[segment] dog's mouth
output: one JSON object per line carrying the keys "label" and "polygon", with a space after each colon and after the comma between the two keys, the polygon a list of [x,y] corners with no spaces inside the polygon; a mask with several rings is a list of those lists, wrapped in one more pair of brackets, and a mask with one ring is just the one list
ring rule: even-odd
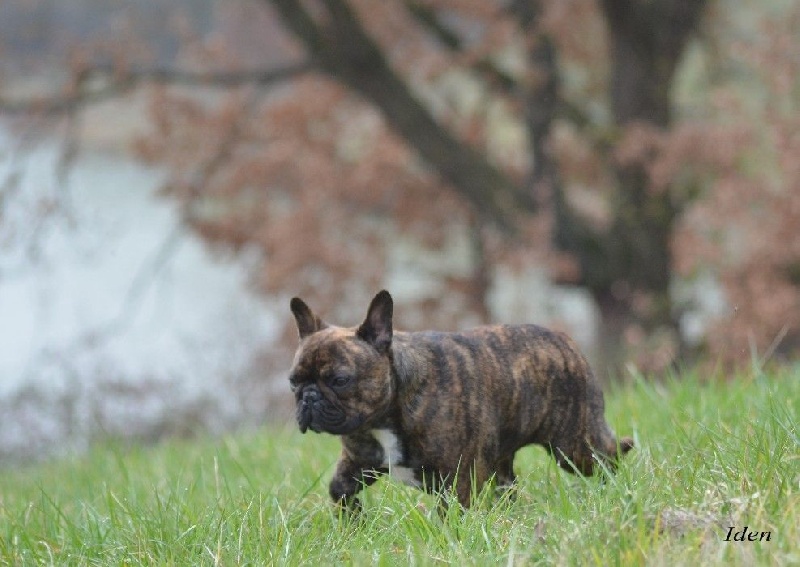
{"label": "dog's mouth", "polygon": [[360,413],[349,418],[346,412],[339,405],[324,398],[317,388],[311,387],[304,390],[298,397],[296,409],[296,418],[301,434],[309,430],[319,433],[344,434],[350,433],[362,426],[366,420],[365,416]]}
{"label": "dog's mouth", "polygon": [[323,432],[336,435],[343,435],[351,433],[359,429],[365,421],[365,419],[361,414],[350,419],[338,424],[324,424],[321,428],[316,428],[315,429],[313,419],[310,428],[317,433],[321,433]]}
{"label": "dog's mouth", "polygon": [[310,403],[306,401],[299,401],[297,408],[297,421],[301,433],[306,433],[309,429],[316,433],[347,434],[359,428],[366,421],[361,414],[348,419],[344,413],[336,408],[318,402]]}
{"label": "dog's mouth", "polygon": [[317,388],[311,387],[303,390],[297,402],[296,416],[299,427],[303,434],[310,428],[315,432],[319,432],[323,430],[326,424],[336,425],[345,419],[344,413],[326,401]]}
{"label": "dog's mouth", "polygon": [[311,424],[312,418],[312,413],[310,409],[303,408],[300,406],[306,406],[305,402],[301,402],[298,404],[297,415],[297,419],[298,423],[301,433],[305,433],[308,429]]}

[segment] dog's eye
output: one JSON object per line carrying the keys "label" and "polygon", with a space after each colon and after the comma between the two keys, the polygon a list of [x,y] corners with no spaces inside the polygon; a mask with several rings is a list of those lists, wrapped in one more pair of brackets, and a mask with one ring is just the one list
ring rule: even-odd
{"label": "dog's eye", "polygon": [[351,380],[351,375],[335,375],[330,379],[329,384],[332,388],[340,389],[345,387],[349,384]]}

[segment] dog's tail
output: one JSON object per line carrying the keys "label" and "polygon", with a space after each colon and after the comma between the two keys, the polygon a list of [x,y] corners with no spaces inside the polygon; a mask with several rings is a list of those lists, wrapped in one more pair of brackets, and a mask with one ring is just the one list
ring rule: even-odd
{"label": "dog's tail", "polygon": [[623,437],[619,439],[618,448],[615,448],[615,453],[617,458],[622,457],[635,447],[634,440],[630,437]]}
{"label": "dog's tail", "polygon": [[603,460],[611,472],[615,472],[617,468],[620,459],[634,448],[635,444],[632,438],[626,436],[614,441],[612,446],[607,449],[603,458]]}
{"label": "dog's tail", "polygon": [[635,444],[631,437],[623,437],[618,439],[611,433],[606,439],[603,450],[597,452],[593,451],[591,460],[587,459],[585,467],[579,468],[583,474],[590,476],[596,472],[596,465],[595,460],[600,459],[611,473],[616,472],[620,459],[626,454],[634,448]]}

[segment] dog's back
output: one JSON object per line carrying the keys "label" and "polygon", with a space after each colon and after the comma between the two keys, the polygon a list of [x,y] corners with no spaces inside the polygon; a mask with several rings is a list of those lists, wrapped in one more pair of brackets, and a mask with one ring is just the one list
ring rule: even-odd
{"label": "dog's back", "polygon": [[[430,423],[431,419],[448,426],[442,440],[430,439],[434,452],[449,453],[448,447],[458,447],[463,456],[465,446],[493,464],[512,457],[515,451],[528,444],[540,444],[549,450],[564,469],[593,475],[596,456],[604,458],[611,468],[617,456],[617,440],[605,421],[602,391],[586,360],[569,336],[535,325],[489,325],[458,333],[436,332],[394,333],[393,350],[399,386],[411,390],[401,397],[406,402],[402,412],[407,425]],[[623,454],[633,446],[631,439],[623,439],[620,443]],[[442,398],[459,401],[454,404],[441,405]]]}

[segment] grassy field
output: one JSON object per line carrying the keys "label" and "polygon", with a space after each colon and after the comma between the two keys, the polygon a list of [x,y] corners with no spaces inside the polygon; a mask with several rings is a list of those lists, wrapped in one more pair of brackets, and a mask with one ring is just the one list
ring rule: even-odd
{"label": "grassy field", "polygon": [[[620,434],[634,434],[638,445],[612,480],[581,479],[558,471],[540,448],[527,448],[518,455],[516,466],[520,479],[515,498],[496,498],[486,490],[474,507],[463,513],[454,506],[441,518],[433,498],[384,479],[362,494],[363,512],[356,518],[338,518],[327,498],[327,483],[338,453],[337,439],[325,435],[302,435],[290,429],[268,428],[213,440],[173,441],[149,448],[103,445],[84,456],[0,472],[0,564],[203,565],[335,564],[382,565],[430,564],[705,565],[800,565],[800,443],[797,430],[800,405],[800,367],[763,376],[738,378],[726,383],[702,384],[691,374],[659,385],[640,380],[607,393],[608,419]],[[770,533],[770,541],[725,541],[730,526]]]}

